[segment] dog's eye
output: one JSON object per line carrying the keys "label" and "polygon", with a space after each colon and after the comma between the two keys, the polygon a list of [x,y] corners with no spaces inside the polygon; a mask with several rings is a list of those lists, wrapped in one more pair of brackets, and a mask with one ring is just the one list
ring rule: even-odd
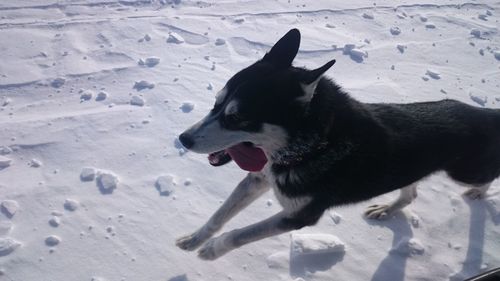
{"label": "dog's eye", "polygon": [[241,115],[236,113],[231,113],[233,114],[226,115],[225,120],[226,125],[230,127],[234,127],[239,126],[245,123],[246,122],[242,117]]}

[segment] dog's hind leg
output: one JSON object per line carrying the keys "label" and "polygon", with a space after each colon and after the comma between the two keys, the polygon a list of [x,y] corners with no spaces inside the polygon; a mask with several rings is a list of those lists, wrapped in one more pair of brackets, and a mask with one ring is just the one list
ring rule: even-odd
{"label": "dog's hind leg", "polygon": [[176,244],[179,247],[185,250],[193,250],[197,248],[207,240],[215,233],[222,228],[224,224],[268,190],[269,190],[269,186],[266,180],[258,175],[249,173],[238,185],[229,197],[223,204],[201,228],[192,234],[177,239]]}
{"label": "dog's hind leg", "polygon": [[199,251],[199,258],[207,260],[214,260],[230,251],[246,244],[266,238],[284,233],[307,226],[315,224],[324,212],[321,205],[313,202],[294,214],[284,211],[280,212],[273,216],[260,222],[238,229],[226,232],[219,236],[211,239],[206,242]]}
{"label": "dog's hind leg", "polygon": [[486,195],[486,193],[489,188],[491,184],[492,183],[488,183],[480,186],[475,186],[470,188],[462,194],[473,200],[480,199],[484,198]]}
{"label": "dog's hind leg", "polygon": [[364,214],[367,218],[372,219],[384,219],[388,217],[395,212],[405,207],[411,203],[417,196],[417,191],[416,187],[418,186],[414,183],[401,189],[399,197],[395,201],[390,204],[386,204],[374,205],[368,207]]}

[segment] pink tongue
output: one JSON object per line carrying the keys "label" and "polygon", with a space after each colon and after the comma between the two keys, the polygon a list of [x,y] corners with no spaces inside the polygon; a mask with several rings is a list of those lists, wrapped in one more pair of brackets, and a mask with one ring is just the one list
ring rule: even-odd
{"label": "pink tongue", "polygon": [[267,162],[267,159],[263,151],[259,148],[247,145],[241,143],[226,149],[226,150],[234,161],[235,161],[240,168],[247,171],[256,172],[261,170]]}

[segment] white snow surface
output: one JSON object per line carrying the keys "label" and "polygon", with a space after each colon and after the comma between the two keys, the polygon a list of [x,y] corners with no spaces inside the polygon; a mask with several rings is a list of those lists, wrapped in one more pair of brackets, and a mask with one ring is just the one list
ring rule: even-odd
{"label": "white snow surface", "polygon": [[[214,261],[202,261],[192,252],[185,252],[175,246],[175,239],[198,229],[222,203],[245,173],[233,163],[217,168],[209,166],[206,156],[187,152],[180,146],[177,136],[209,111],[213,104],[215,94],[234,73],[261,58],[272,45],[292,27],[300,28],[303,38],[295,65],[315,68],[334,58],[338,61],[326,74],[342,86],[354,97],[365,102],[399,102],[404,103],[452,98],[476,106],[498,108],[496,96],[500,94],[499,1],[413,0],[298,1],[294,0],[259,1],[121,0],[19,0],[0,2],[0,155],[0,202],[11,200],[19,204],[14,216],[0,215],[0,280],[34,281],[129,280],[147,281],[258,280],[460,280],[500,265],[500,183],[494,182],[485,201],[465,201],[460,195],[465,189],[438,173],[419,183],[419,196],[414,203],[396,216],[380,222],[366,221],[361,215],[368,205],[394,200],[396,192],[365,202],[334,209],[340,220],[333,220],[327,213],[317,225],[294,232],[301,234],[333,234],[345,243],[345,254],[336,255],[290,257],[290,234],[284,234],[241,247]],[[281,209],[271,192],[263,196],[226,225],[224,231],[244,226],[270,216]],[[98,167],[114,177],[105,187],[116,186],[119,174],[119,188],[108,190],[97,180],[80,180],[84,167]],[[155,185],[161,175],[171,175],[179,181],[172,196],[161,196]],[[363,58],[343,54],[343,46],[354,45]],[[138,60],[153,57],[162,62],[150,67],[139,66]],[[98,93],[103,91],[110,94],[101,100],[82,97],[82,93]],[[439,74],[441,79],[422,79],[429,68]],[[65,207],[68,198],[78,203],[73,212]],[[148,81],[147,87],[134,88],[136,81]],[[33,169],[31,159],[44,164]],[[143,106],[134,106],[133,99],[140,99]],[[427,18],[436,28],[426,28]],[[396,35],[391,34],[391,29],[402,31]],[[48,223],[56,215],[58,223]]]}

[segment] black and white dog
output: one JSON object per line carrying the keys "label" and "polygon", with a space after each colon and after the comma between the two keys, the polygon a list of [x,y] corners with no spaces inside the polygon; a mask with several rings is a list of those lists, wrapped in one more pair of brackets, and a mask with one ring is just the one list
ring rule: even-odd
{"label": "black and white dog", "polygon": [[[177,245],[184,250],[193,250],[204,244],[199,253],[200,258],[213,260],[240,246],[268,237],[315,224],[327,208],[366,200],[397,189],[401,192],[399,198],[390,204],[375,205],[368,208],[365,214],[368,218],[379,219],[389,216],[409,204],[417,196],[416,185],[419,180],[436,171],[443,170],[453,179],[468,186],[467,195],[474,199],[484,196],[491,182],[500,175],[500,110],[480,109],[452,100],[405,104],[365,104],[353,99],[331,80],[322,76],[335,62],[335,59],[316,69],[312,70],[291,66],[300,45],[300,32],[293,28],[274,45],[262,59],[233,76],[218,94],[213,108],[207,116],[180,135],[180,140],[185,147],[195,152],[209,154],[209,163],[217,167],[233,160],[243,169],[250,172],[204,226],[192,234],[177,240]],[[276,196],[283,208],[281,212],[258,223],[211,238],[229,220],[269,189],[273,188]]]}

